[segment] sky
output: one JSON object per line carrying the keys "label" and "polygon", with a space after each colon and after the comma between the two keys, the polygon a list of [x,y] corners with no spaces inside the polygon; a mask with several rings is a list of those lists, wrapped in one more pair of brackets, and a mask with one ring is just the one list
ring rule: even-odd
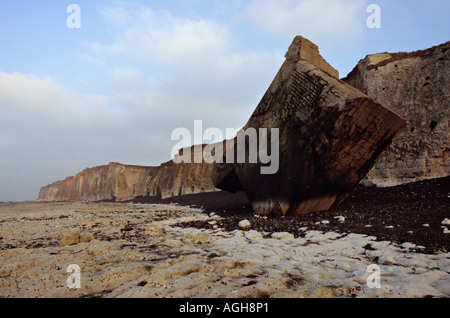
{"label": "sky", "polygon": [[[37,199],[41,187],[76,174],[87,168],[115,162],[134,165],[157,166],[171,159],[171,149],[178,141],[171,140],[171,132],[182,126],[193,131],[194,120],[203,120],[203,128],[216,127],[222,130],[243,127],[261,99],[283,62],[286,51],[295,36],[302,35],[318,45],[322,56],[344,77],[368,54],[384,52],[406,52],[424,49],[449,41],[450,27],[450,1],[444,0],[152,0],[145,1],[76,0],[0,0],[0,201],[24,201]],[[370,4],[376,4],[380,10],[380,28],[369,28],[367,21],[374,12],[366,10]],[[76,4],[80,10],[67,10],[70,4]]]}

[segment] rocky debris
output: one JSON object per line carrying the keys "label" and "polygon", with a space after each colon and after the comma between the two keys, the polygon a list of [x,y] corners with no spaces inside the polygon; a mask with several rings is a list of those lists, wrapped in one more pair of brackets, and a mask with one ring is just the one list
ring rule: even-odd
{"label": "rocky debris", "polygon": [[290,233],[284,232],[276,232],[271,234],[271,238],[277,239],[281,240],[287,238],[292,238],[293,240],[294,236],[294,235]]}
{"label": "rocky debris", "polygon": [[[246,163],[216,163],[212,176],[215,187],[231,192],[244,191],[252,203],[254,211],[261,215],[276,217],[325,211],[340,204],[382,155],[406,124],[403,119],[351,86],[328,74],[329,68],[324,71],[312,62],[311,54],[319,54],[310,48],[309,42],[300,37],[296,37],[286,54],[286,60],[243,130],[266,128],[279,130],[279,170],[274,174],[261,174],[262,163],[250,163],[246,157]],[[304,50],[308,53],[309,59],[305,61]],[[235,143],[235,157],[237,152]]]}
{"label": "rocky debris", "polygon": [[341,223],[345,222],[345,217],[343,216],[335,216],[337,217],[333,217]]}
{"label": "rocky debris", "polygon": [[352,72],[347,75],[343,80],[357,88],[378,102],[407,120],[407,126],[362,182],[367,185],[388,186],[434,178],[450,176],[450,132],[448,123],[450,116],[450,48],[450,41],[440,45],[424,50],[408,53],[385,53],[369,55],[359,62]]}
{"label": "rocky debris", "polygon": [[210,243],[212,239],[208,234],[201,232],[203,233],[193,234],[189,233],[183,236],[181,239],[182,242],[190,244],[203,244]]}
{"label": "rocky debris", "polygon": [[80,243],[80,236],[81,238],[80,232],[76,231],[65,231],[60,233],[58,242],[60,247],[75,245],[79,243]]}
{"label": "rocky debris", "polygon": [[67,246],[76,245],[80,243],[87,243],[93,240],[94,236],[91,234],[80,234],[80,232],[75,230],[71,230],[67,231],[64,231],[60,233],[58,241],[59,246],[62,247]]}
{"label": "rocky debris", "polygon": [[[204,193],[183,198],[183,204],[192,204],[196,202],[198,206],[202,206],[205,212],[216,211],[222,218],[217,223],[218,227],[228,231],[243,230],[238,223],[246,219],[252,225],[244,231],[258,231],[262,233],[288,232],[297,237],[303,237],[306,231],[332,231],[340,233],[356,233],[366,235],[375,236],[380,239],[398,242],[410,242],[417,245],[426,246],[428,250],[450,249],[450,237],[443,232],[442,223],[448,216],[450,209],[450,201],[447,196],[450,185],[450,177],[447,177],[383,188],[358,186],[338,208],[326,212],[279,218],[272,218],[262,217],[254,213],[248,200],[244,202],[244,193],[233,194],[225,192]],[[192,222],[183,224],[185,226],[208,229],[214,228],[205,221]],[[174,197],[172,202],[181,202],[182,197]],[[329,224],[322,224],[323,220],[328,220]],[[394,228],[385,228],[394,224]],[[241,205],[246,205],[244,210]]]}
{"label": "rocky debris", "polygon": [[153,236],[160,236],[164,235],[164,232],[162,228],[156,225],[152,224],[150,224],[147,228],[145,233],[148,235]]}
{"label": "rocky debris", "polygon": [[80,243],[88,243],[95,239],[95,237],[91,234],[81,234],[80,237]]}
{"label": "rocky debris", "polygon": [[238,225],[240,226],[238,227],[244,229],[249,228],[251,227],[251,223],[247,220],[243,220],[241,221],[240,221]]}

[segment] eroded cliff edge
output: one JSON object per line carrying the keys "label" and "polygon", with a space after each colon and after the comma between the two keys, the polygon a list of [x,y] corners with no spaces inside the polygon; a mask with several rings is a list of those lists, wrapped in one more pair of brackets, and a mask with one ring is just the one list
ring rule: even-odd
{"label": "eroded cliff edge", "polygon": [[450,133],[449,129],[450,107],[450,42],[445,43],[425,50],[408,53],[384,53],[369,55],[364,58],[344,80],[378,102],[406,119],[408,124],[399,137],[369,173],[363,181],[366,185],[389,186],[404,183],[449,176],[450,172]]}

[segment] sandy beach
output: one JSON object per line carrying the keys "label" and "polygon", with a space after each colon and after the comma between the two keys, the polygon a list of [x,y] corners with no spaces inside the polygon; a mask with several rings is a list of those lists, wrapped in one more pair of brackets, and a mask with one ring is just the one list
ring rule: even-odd
{"label": "sandy beach", "polygon": [[[225,219],[217,213],[175,204],[111,203],[47,203],[30,202],[26,203],[4,203],[0,205],[0,298],[43,298],[120,297],[133,298],[150,297],[215,298],[272,297],[293,298],[308,297],[450,297],[450,252],[420,253],[420,246],[413,243],[397,243],[365,234],[346,233],[300,228],[302,237],[286,232],[267,232],[248,229],[243,222],[240,229],[226,230],[219,226]],[[379,288],[374,287],[374,273],[368,270],[372,264],[379,269]],[[79,268],[79,286],[74,285],[77,279],[70,264]],[[211,228],[189,227],[200,222],[207,223]]]}

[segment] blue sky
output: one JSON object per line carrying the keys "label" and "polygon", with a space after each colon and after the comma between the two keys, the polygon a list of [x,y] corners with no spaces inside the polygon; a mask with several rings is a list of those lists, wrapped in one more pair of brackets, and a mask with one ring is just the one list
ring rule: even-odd
{"label": "blue sky", "polygon": [[[170,160],[171,147],[177,142],[170,139],[171,132],[178,127],[193,128],[194,119],[203,119],[203,127],[238,128],[245,124],[284,60],[284,54],[295,35],[303,35],[318,45],[324,58],[344,76],[368,53],[413,51],[430,47],[448,41],[450,28],[450,1],[444,0],[225,0],[120,1],[1,0],[0,9],[0,201],[36,199],[41,186],[77,173],[84,169],[113,161],[127,164],[154,165]],[[81,7],[81,29],[69,29],[65,23],[70,14],[65,9],[73,2]],[[367,28],[367,6],[373,3],[381,7],[381,29]]]}

